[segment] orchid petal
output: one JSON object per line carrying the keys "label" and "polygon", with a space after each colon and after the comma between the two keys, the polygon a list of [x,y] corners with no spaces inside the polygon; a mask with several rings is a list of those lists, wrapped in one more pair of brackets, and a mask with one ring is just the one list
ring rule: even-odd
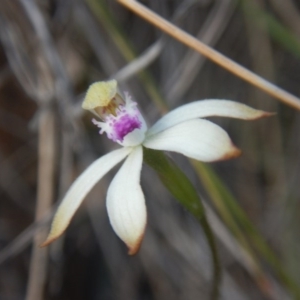
{"label": "orchid petal", "polygon": [[180,123],[186,121],[197,118],[201,118],[213,116],[218,116],[235,118],[247,120],[253,120],[264,117],[272,115],[273,114],[259,110],[254,109],[246,105],[237,102],[226,100],[216,100],[212,99],[210,100],[202,100],[193,102],[179,107],[173,110],[165,115],[152,126],[148,131],[148,136],[155,134]]}
{"label": "orchid petal", "polygon": [[50,232],[46,240],[41,246],[45,246],[49,244],[56,239],[65,231],[69,224],[73,216],[85,197],[88,193],[101,178],[117,164],[127,156],[132,150],[132,148],[122,148],[111,152],[105,155],[98,159],[89,166],[74,182],[68,191],[61,203],[54,217],[51,228]]}
{"label": "orchid petal", "polygon": [[135,254],[138,250],[144,234],[147,216],[146,215],[146,209],[144,196],[140,184],[140,174],[142,166],[143,154],[141,146],[137,146],[128,157],[114,178],[109,187],[107,195],[107,208],[110,221],[113,228],[116,233],[125,243],[129,249],[129,254]]}
{"label": "orchid petal", "polygon": [[229,159],[238,156],[241,152],[232,143],[227,133],[219,126],[207,120],[199,119],[196,119],[184,122],[170,128],[147,138],[143,145],[148,148],[159,150],[162,150],[178,152],[191,158],[206,162]]}

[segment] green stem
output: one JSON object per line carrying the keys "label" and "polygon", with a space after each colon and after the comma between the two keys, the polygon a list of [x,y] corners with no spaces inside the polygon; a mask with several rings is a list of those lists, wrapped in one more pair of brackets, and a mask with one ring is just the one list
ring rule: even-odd
{"label": "green stem", "polygon": [[178,201],[181,204],[198,220],[202,227],[208,242],[211,252],[213,264],[213,286],[211,295],[211,299],[214,300],[218,299],[219,293],[219,288],[221,281],[221,269],[214,237],[206,217],[204,208],[196,190],[184,173],[175,165],[173,161],[162,152],[144,148],[144,161],[156,171],[163,183],[170,192]]}
{"label": "green stem", "polygon": [[211,229],[207,220],[206,216],[204,215],[202,219],[198,220],[202,226],[203,229],[205,234],[211,251],[213,264],[213,278],[214,278],[213,282],[213,286],[211,295],[211,299],[214,300],[218,299],[219,295],[219,287],[221,283],[221,276],[222,276],[220,263],[213,233]]}

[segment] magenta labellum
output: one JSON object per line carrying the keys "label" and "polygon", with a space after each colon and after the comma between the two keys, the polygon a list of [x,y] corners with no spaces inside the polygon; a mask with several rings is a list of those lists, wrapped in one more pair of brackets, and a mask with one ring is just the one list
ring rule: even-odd
{"label": "magenta labellum", "polygon": [[90,110],[102,120],[100,122],[93,118],[92,122],[100,128],[99,134],[106,132],[108,138],[115,142],[116,142],[123,146],[135,146],[142,143],[144,141],[147,128],[145,121],[137,107],[137,103],[133,102],[129,94],[125,92],[125,98],[121,95],[117,88],[116,81],[112,79],[112,81],[96,83],[91,86],[87,94],[83,107]]}
{"label": "magenta labellum", "polygon": [[[134,146],[141,143],[145,137],[145,133],[147,129],[146,124],[142,116],[137,107],[137,103],[133,102],[128,94],[125,94],[125,103],[117,106],[114,112],[117,115],[111,114],[107,114],[104,118],[104,122],[99,122],[94,119],[92,121],[95,125],[101,128],[100,133],[106,132],[108,138],[124,146]],[[114,102],[114,99],[111,100]]]}

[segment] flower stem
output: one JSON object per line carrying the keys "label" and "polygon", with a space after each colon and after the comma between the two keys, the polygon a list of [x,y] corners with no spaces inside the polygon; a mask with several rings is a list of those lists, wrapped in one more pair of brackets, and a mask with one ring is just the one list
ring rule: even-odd
{"label": "flower stem", "polygon": [[218,299],[219,293],[219,288],[221,281],[221,269],[216,246],[214,236],[206,217],[204,208],[197,192],[194,187],[186,176],[175,164],[170,158],[166,156],[163,152],[144,148],[144,159],[146,163],[156,171],[163,183],[170,192],[198,221],[202,227],[208,243],[211,252],[213,264],[213,285],[211,295],[211,299],[214,300]]}

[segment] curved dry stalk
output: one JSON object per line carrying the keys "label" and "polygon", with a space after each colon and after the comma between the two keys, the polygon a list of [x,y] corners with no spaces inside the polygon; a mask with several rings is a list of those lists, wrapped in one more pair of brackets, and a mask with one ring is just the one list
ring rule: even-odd
{"label": "curved dry stalk", "polygon": [[120,81],[127,80],[151,64],[158,56],[163,48],[164,42],[162,39],[159,39],[148,48],[145,52],[122,68],[112,76],[110,76],[118,81]]}

